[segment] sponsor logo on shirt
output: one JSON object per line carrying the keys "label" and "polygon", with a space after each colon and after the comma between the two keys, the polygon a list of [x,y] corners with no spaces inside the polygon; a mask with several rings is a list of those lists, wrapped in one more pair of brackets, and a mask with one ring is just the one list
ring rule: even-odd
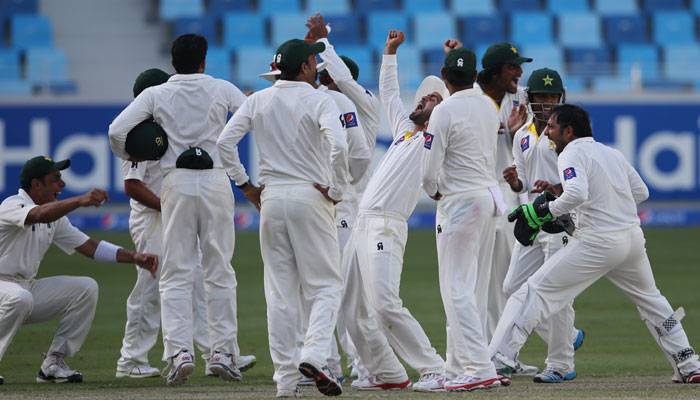
{"label": "sponsor logo on shirt", "polygon": [[573,167],[569,167],[564,170],[563,173],[564,180],[568,180],[573,178],[576,177],[576,173],[574,168]]}
{"label": "sponsor logo on shirt", "polygon": [[434,135],[426,132],[423,133],[424,139],[424,146],[425,148],[430,150],[432,148],[433,138],[434,140]]}
{"label": "sponsor logo on shirt", "polygon": [[522,152],[526,151],[529,147],[529,136],[524,136],[526,137],[521,138],[520,143],[520,147]]}
{"label": "sponsor logo on shirt", "polygon": [[354,112],[351,112],[343,114],[343,119],[345,127],[346,128],[350,128],[359,126],[358,125],[356,115]]}
{"label": "sponsor logo on shirt", "polygon": [[413,131],[406,131],[403,135],[398,138],[394,143],[394,145],[397,145],[403,142],[412,137],[413,133]]}

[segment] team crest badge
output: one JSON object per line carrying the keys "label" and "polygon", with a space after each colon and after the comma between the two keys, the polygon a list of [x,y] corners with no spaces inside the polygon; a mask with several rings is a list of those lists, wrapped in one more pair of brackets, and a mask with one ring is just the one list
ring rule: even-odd
{"label": "team crest badge", "polygon": [[425,131],[423,135],[424,137],[424,147],[429,150],[432,148],[433,138],[434,140],[434,135],[426,132]]}
{"label": "team crest badge", "polygon": [[355,112],[350,112],[348,113],[343,114],[343,119],[345,127],[348,128],[357,127],[358,123]]}
{"label": "team crest badge", "polygon": [[577,176],[574,168],[573,167],[569,167],[564,170],[563,173],[564,180],[569,180]]}
{"label": "team crest badge", "polygon": [[520,147],[522,152],[526,151],[529,147],[529,136],[524,136],[520,141]]}

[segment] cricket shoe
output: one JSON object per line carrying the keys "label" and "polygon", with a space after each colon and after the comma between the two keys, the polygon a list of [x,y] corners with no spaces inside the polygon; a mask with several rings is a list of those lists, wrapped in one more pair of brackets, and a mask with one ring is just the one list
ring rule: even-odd
{"label": "cricket shoe", "polygon": [[63,356],[49,354],[43,361],[37,376],[36,381],[39,383],[79,383],[83,381],[83,376],[79,371],[71,369],[65,362]]}
{"label": "cricket shoe", "polygon": [[277,389],[276,398],[298,398],[302,397],[301,389],[298,386],[293,389]]}
{"label": "cricket shoe", "polygon": [[[256,357],[253,355],[246,355],[237,357],[237,365],[240,372],[244,372],[252,368],[256,365]],[[206,359],[205,371],[205,375],[210,377],[214,377],[218,376],[211,370],[211,364],[210,359]]]}
{"label": "cricket shoe", "polygon": [[512,373],[513,375],[526,376],[535,376],[539,372],[539,368],[536,366],[523,363],[516,359],[516,365]]}
{"label": "cricket shoe", "polygon": [[170,386],[175,386],[184,384],[194,369],[193,355],[186,350],[182,350],[175,356],[170,358],[168,368],[164,371],[167,385]]}
{"label": "cricket shoe", "polygon": [[149,365],[140,365],[142,366],[126,367],[117,367],[116,374],[115,373],[116,378],[122,378],[126,377],[133,378],[141,378],[156,377],[160,375],[160,370]]}
{"label": "cricket shoe", "polygon": [[562,372],[553,368],[547,368],[533,377],[533,382],[538,383],[561,383],[572,380],[576,378],[577,374],[575,370],[573,370],[567,373]]}
{"label": "cricket shoe", "polygon": [[209,361],[209,370],[220,378],[226,381],[240,381],[242,378],[241,372],[233,360],[233,355],[228,353],[223,353],[216,351],[211,357]]}
{"label": "cricket shoe", "polygon": [[4,384],[4,377],[2,376],[0,376],[0,385]]}
{"label": "cricket shoe", "polygon": [[683,383],[691,384],[695,384],[700,383],[700,370],[697,370],[683,377]]}
{"label": "cricket shoe", "polygon": [[323,394],[327,396],[337,396],[342,394],[342,388],[340,384],[327,366],[320,368],[318,368],[307,362],[302,362],[298,367],[301,374],[308,378],[312,378],[314,381],[318,390]]}
{"label": "cricket shoe", "polygon": [[445,390],[450,391],[470,391],[495,388],[501,386],[501,383],[498,377],[486,378],[480,378],[469,375],[463,375],[452,380],[447,381],[445,384]]}
{"label": "cricket shoe", "polygon": [[573,345],[574,351],[578,350],[583,344],[585,339],[585,331],[582,329],[577,329],[577,335],[573,343]]}
{"label": "cricket shoe", "polygon": [[402,390],[407,388],[411,386],[411,381],[409,380],[397,383],[390,383],[384,382],[376,376],[370,376],[355,380],[351,383],[351,387],[363,391],[395,390]]}
{"label": "cricket shoe", "polygon": [[512,383],[512,379],[510,376],[502,375],[497,373],[497,376],[501,386],[506,387],[511,385]]}
{"label": "cricket shoe", "polygon": [[418,392],[444,392],[446,379],[444,374],[436,373],[425,373],[420,376],[419,380],[412,385],[412,390]]}

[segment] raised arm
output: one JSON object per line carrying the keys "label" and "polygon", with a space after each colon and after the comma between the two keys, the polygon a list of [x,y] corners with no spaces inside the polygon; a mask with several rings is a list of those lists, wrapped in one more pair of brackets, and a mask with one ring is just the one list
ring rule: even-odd
{"label": "raised arm", "polygon": [[388,35],[384,52],[380,71],[379,94],[387,114],[394,138],[404,133],[405,128],[401,126],[407,122],[410,123],[409,114],[406,110],[400,97],[400,90],[398,76],[398,69],[396,51],[405,39],[404,33],[398,30],[391,30]]}

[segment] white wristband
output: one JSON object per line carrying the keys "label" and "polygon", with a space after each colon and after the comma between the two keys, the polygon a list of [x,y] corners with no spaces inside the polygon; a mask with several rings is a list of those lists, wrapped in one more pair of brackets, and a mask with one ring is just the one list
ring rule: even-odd
{"label": "white wristband", "polygon": [[117,263],[117,251],[121,248],[109,242],[102,240],[98,244],[94,254],[94,259],[98,261]]}

